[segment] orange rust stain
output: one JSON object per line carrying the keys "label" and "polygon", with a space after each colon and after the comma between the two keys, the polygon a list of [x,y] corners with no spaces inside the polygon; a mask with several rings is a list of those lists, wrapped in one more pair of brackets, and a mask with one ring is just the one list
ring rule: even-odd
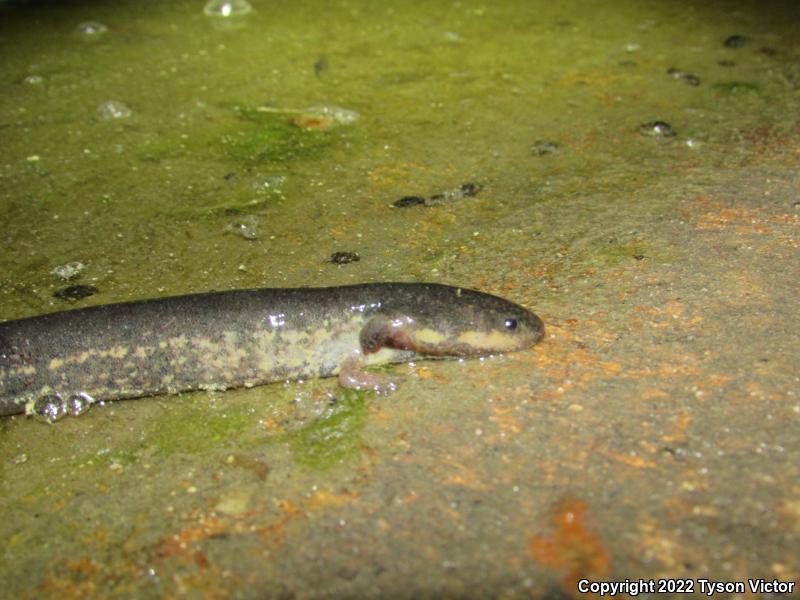
{"label": "orange rust stain", "polygon": [[685,315],[685,308],[682,302],[676,299],[672,299],[659,306],[640,306],[634,307],[634,312],[645,313],[658,317],[658,320],[652,321],[651,326],[658,328],[673,328],[678,324],[683,327],[695,325],[703,322],[703,317],[698,315],[690,316]]}
{"label": "orange rust stain", "polygon": [[434,377],[433,373],[430,368],[423,366],[417,366],[414,372],[417,377],[421,379],[430,379]]}
{"label": "orange rust stain", "polygon": [[652,399],[668,397],[670,395],[665,392],[657,388],[647,388],[642,391],[642,397],[645,399]]}
{"label": "orange rust stain", "polygon": [[277,506],[284,514],[272,523],[254,529],[265,542],[271,543],[279,545],[283,543],[283,534],[288,523],[294,519],[305,514],[303,510],[287,500],[277,502]]}
{"label": "orange rust stain", "polygon": [[720,387],[730,382],[733,378],[732,376],[715,374],[709,377],[709,384],[716,387]]}
{"label": "orange rust stain", "polygon": [[474,490],[487,491],[493,488],[481,480],[479,473],[474,469],[462,464],[456,463],[450,463],[448,466],[457,471],[446,476],[441,482],[445,485],[455,485],[465,487]]}
{"label": "orange rust stain", "polygon": [[644,440],[639,440],[639,444],[644,450],[650,454],[654,454],[659,451],[659,446],[648,441]]}
{"label": "orange rust stain", "polygon": [[687,354],[682,357],[683,363],[662,363],[654,368],[648,367],[636,370],[626,370],[626,375],[631,377],[656,378],[672,378],[678,376],[698,376],[704,374],[704,370],[700,367],[696,366],[692,366],[688,363],[700,364],[699,360],[691,355]]}
{"label": "orange rust stain", "polygon": [[430,433],[437,435],[446,434],[452,432],[454,429],[454,427],[450,425],[434,425],[430,427]]}
{"label": "orange rust stain", "polygon": [[56,597],[67,600],[71,599],[80,600],[86,597],[95,597],[98,592],[98,585],[97,578],[100,572],[97,566],[88,556],[75,560],[64,559],[59,563],[54,574],[47,576],[38,588],[48,597]]}
{"label": "orange rust stain", "polygon": [[535,561],[545,566],[562,572],[561,582],[565,591],[572,595],[577,594],[577,584],[580,579],[586,578],[592,580],[601,579],[609,570],[609,554],[600,538],[587,524],[587,505],[581,500],[574,498],[568,498],[555,505],[550,518],[550,527],[553,531],[549,536],[537,535],[530,538],[527,549]]}
{"label": "orange rust stain", "polygon": [[156,556],[160,558],[165,558],[177,556],[185,556],[190,545],[211,537],[222,535],[227,531],[227,527],[220,518],[204,515],[200,515],[196,524],[186,528],[164,540],[156,549]]}
{"label": "orange rust stain", "polygon": [[489,420],[497,424],[498,428],[502,433],[514,435],[520,433],[522,429],[518,420],[513,416],[513,407],[494,407],[494,415],[489,417]]}
{"label": "orange rust stain", "polygon": [[677,416],[675,424],[670,434],[662,436],[662,441],[670,443],[683,443],[686,439],[686,430],[692,419],[690,415],[684,411],[680,411]]}
{"label": "orange rust stain", "polygon": [[402,498],[401,497],[401,502],[405,504],[410,504],[419,500],[419,497],[417,493],[413,491],[411,491],[411,492]]}
{"label": "orange rust stain", "polygon": [[358,494],[354,492],[346,492],[337,493],[327,490],[318,490],[311,495],[306,505],[309,510],[319,509],[317,508],[336,507],[341,506],[349,503],[358,498]]}
{"label": "orange rust stain", "polygon": [[[800,215],[792,214],[769,214],[762,208],[755,208],[739,206],[726,206],[719,200],[707,195],[703,195],[684,202],[682,206],[682,211],[688,220],[692,221],[696,229],[702,230],[719,231],[730,230],[740,234],[763,234],[768,233],[775,236],[780,242],[785,243],[793,247],[800,247],[800,241],[796,236],[796,229],[790,227],[800,225]],[[784,231],[775,231],[783,227]]]}
{"label": "orange rust stain", "polygon": [[656,467],[656,463],[639,456],[633,455],[618,454],[613,452],[608,451],[604,453],[611,458],[632,467],[639,468],[652,468]]}

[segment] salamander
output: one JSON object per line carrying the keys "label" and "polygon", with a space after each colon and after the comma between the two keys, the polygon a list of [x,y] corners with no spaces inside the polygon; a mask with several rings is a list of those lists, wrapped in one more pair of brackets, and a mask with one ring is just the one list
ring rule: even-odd
{"label": "salamander", "polygon": [[0,323],[0,415],[43,413],[49,421],[93,403],[202,389],[213,390],[255,386],[272,382],[337,375],[343,387],[380,387],[380,380],[362,370],[364,366],[427,357],[471,357],[528,349],[542,338],[544,329],[541,319],[527,309],[498,297],[469,289],[429,283],[371,283],[327,288],[253,289],[202,293],[87,307]]}

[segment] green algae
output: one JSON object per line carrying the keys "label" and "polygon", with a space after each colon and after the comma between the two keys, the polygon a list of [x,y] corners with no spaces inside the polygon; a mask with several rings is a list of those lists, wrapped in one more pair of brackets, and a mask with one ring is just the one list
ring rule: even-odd
{"label": "green algae", "polygon": [[595,266],[610,267],[614,267],[626,261],[641,260],[645,257],[651,255],[651,251],[647,244],[639,243],[610,243],[597,249],[587,258],[587,262]]}
{"label": "green algae", "polygon": [[303,466],[318,470],[325,470],[356,454],[361,449],[361,439],[360,434],[366,423],[367,391],[343,390],[338,391],[336,402],[326,414],[297,430],[283,434],[276,440],[288,444],[295,461]]}
{"label": "green algae", "polygon": [[714,84],[713,88],[728,95],[739,96],[760,93],[760,88],[757,84],[741,81],[732,81],[728,82],[723,82]]}
{"label": "green algae", "polygon": [[242,125],[235,130],[224,134],[218,139],[223,155],[237,163],[251,166],[269,164],[275,164],[304,159],[317,159],[336,141],[336,134],[331,129],[306,129],[296,126],[285,114],[261,112],[255,107],[240,107],[237,111]]}
{"label": "green algae", "polygon": [[233,444],[248,430],[254,428],[256,419],[248,406],[226,406],[224,410],[211,411],[206,403],[195,403],[188,407],[181,407],[178,413],[154,420],[150,429],[143,436],[149,446],[157,448],[159,452],[167,454],[182,453],[192,454],[205,452],[211,449]]}
{"label": "green algae", "polygon": [[208,123],[201,133],[190,133],[179,131],[162,135],[146,144],[140,156],[142,160],[157,162],[181,158],[187,156],[226,160],[234,166],[249,167],[284,164],[292,161],[318,159],[341,138],[346,127],[307,129],[294,124],[289,113],[260,111],[257,106],[234,106],[228,113]]}

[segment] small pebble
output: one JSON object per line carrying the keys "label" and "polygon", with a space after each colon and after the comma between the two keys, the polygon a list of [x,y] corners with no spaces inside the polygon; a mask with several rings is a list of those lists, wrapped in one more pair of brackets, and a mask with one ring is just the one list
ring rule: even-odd
{"label": "small pebble", "polygon": [[359,254],[355,252],[345,251],[341,251],[335,252],[330,256],[329,262],[340,265],[347,264],[352,262],[356,262],[360,260]]}

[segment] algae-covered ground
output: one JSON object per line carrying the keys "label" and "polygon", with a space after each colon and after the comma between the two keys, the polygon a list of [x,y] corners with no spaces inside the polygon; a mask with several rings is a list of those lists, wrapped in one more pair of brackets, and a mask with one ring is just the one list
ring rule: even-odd
{"label": "algae-covered ground", "polygon": [[[17,598],[580,597],[579,582],[654,581],[639,597],[716,593],[714,597],[765,598],[800,587],[800,323],[797,318],[800,274],[800,9],[790,2],[260,2],[248,14],[228,19],[204,15],[203,2],[55,2],[0,1],[0,319],[11,319],[87,305],[216,289],[341,284],[364,281],[434,281],[482,289],[522,303],[544,318],[548,335],[536,349],[482,360],[421,362],[388,368],[402,385],[389,397],[340,390],[332,379],[112,403],[50,425],[23,416],[0,420],[0,595]],[[338,265],[334,252],[356,252],[361,260]],[[474,197],[451,193],[468,182],[481,187]],[[750,580],[778,581],[770,588],[751,589]],[[429,204],[393,203],[410,195]]]}

